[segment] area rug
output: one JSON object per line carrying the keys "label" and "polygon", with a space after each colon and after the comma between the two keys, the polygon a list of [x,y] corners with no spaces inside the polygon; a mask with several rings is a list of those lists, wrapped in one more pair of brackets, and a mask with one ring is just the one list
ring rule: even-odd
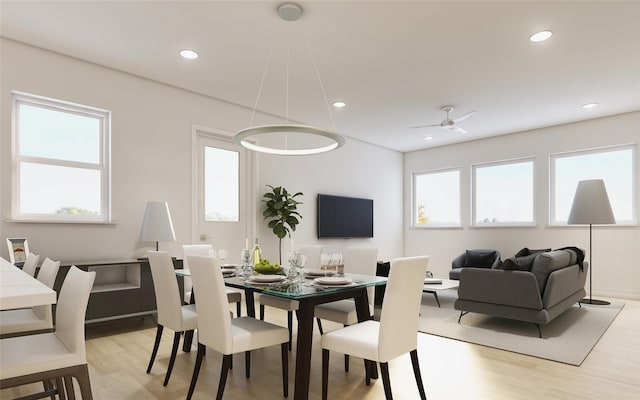
{"label": "area rug", "polygon": [[452,307],[457,293],[454,289],[437,292],[442,308],[437,307],[434,297],[430,294],[423,295],[418,331],[430,334],[532,356],[577,366],[581,365],[623,307],[625,303],[613,303],[607,306],[583,305],[581,308],[575,305],[546,325],[541,325],[543,339],[538,337],[538,332],[534,324],[473,313],[466,314],[458,325],[459,312]]}

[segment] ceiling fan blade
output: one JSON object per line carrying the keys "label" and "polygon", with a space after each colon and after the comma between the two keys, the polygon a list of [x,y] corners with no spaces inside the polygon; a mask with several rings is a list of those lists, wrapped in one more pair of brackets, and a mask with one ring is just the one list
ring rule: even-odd
{"label": "ceiling fan blade", "polygon": [[415,129],[429,127],[438,127],[441,125],[439,124],[432,124],[428,125],[424,125],[414,126],[409,127],[409,129]]}
{"label": "ceiling fan blade", "polygon": [[471,111],[452,120],[456,123],[457,123],[466,119],[476,114],[478,112],[476,111]]}
{"label": "ceiling fan blade", "polygon": [[467,133],[467,131],[457,126],[453,126],[448,129],[450,130],[455,131],[459,133]]}

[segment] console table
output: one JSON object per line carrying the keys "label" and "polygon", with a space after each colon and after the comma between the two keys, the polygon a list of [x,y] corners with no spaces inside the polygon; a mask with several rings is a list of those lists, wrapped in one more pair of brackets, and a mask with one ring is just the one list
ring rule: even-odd
{"label": "console table", "polygon": [[[124,318],[155,314],[157,309],[154,288],[149,264],[147,259],[125,259],[121,260],[62,262],[54,287],[58,293],[72,264],[84,271],[96,271],[96,278],[90,295],[85,319],[85,323],[92,323]],[[174,259],[174,267],[182,270],[182,260]]]}

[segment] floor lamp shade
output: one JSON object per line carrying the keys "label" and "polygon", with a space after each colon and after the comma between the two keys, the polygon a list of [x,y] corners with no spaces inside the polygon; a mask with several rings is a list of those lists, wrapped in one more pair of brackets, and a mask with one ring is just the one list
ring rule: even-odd
{"label": "floor lamp shade", "polygon": [[606,305],[611,303],[605,301],[592,299],[592,272],[593,268],[592,257],[592,224],[615,224],[615,220],[603,180],[599,179],[597,180],[585,180],[578,183],[571,210],[568,219],[568,224],[589,224],[589,298],[581,300],[581,303],[600,305]]}
{"label": "floor lamp shade", "polygon": [[144,242],[156,242],[156,250],[158,250],[158,242],[172,242],[176,240],[168,205],[168,202],[156,201],[149,201],[146,206],[146,208],[141,229],[140,240]]}
{"label": "floor lamp shade", "polygon": [[571,210],[568,219],[568,224],[615,224],[615,219],[603,180],[599,179],[597,180],[585,180],[578,183]]}

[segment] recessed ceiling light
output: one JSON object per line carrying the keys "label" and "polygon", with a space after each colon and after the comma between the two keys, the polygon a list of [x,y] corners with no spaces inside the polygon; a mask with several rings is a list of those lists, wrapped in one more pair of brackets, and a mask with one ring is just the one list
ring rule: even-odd
{"label": "recessed ceiling light", "polygon": [[196,52],[192,50],[186,49],[182,49],[179,54],[183,57],[183,58],[193,60],[193,59],[197,59],[199,56],[200,55]]}
{"label": "recessed ceiling light", "polygon": [[588,104],[583,104],[581,107],[584,109],[592,109],[597,107],[598,105],[598,103],[586,103]]}
{"label": "recessed ceiling light", "polygon": [[428,140],[433,140],[433,137],[431,136],[427,136],[423,139]]}
{"label": "recessed ceiling light", "polygon": [[346,103],[342,101],[337,101],[333,103],[333,106],[336,108],[342,108],[346,106]]}
{"label": "recessed ceiling light", "polygon": [[529,40],[532,42],[539,42],[544,41],[548,39],[554,34],[550,31],[546,30],[545,31],[541,31],[536,33],[530,36]]}

